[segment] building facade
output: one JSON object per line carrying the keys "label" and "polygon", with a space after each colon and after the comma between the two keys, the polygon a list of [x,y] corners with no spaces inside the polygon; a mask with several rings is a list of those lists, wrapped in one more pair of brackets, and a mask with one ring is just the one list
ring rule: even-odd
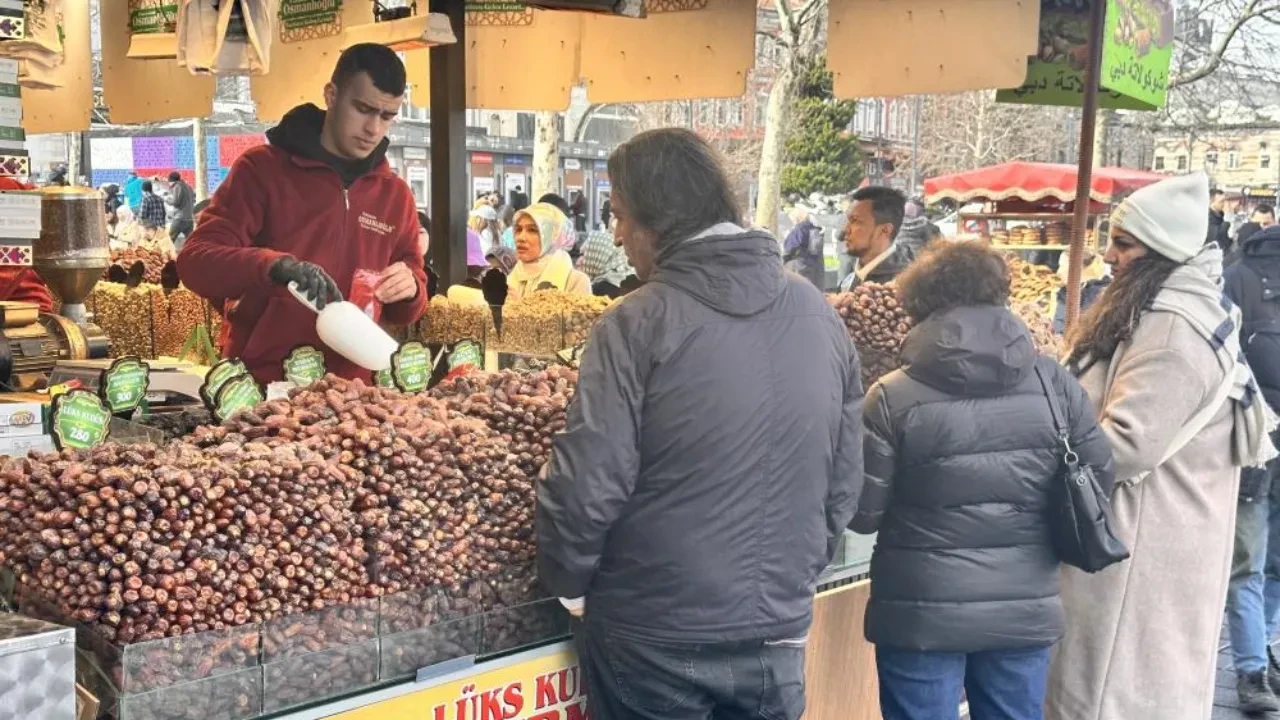
{"label": "building facade", "polygon": [[1151,170],[1173,174],[1202,171],[1210,177],[1211,184],[1229,193],[1246,197],[1274,199],[1280,186],[1280,122],[1260,121],[1242,125],[1210,128],[1189,132],[1180,129],[1158,131],[1155,138]]}

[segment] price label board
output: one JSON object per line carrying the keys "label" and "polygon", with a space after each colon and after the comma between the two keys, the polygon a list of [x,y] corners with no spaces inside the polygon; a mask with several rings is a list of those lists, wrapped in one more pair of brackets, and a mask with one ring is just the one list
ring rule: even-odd
{"label": "price label board", "polygon": [[374,374],[374,383],[376,387],[390,389],[396,389],[396,385],[392,373],[391,369],[386,369],[379,371]]}
{"label": "price label board", "polygon": [[240,412],[251,409],[265,400],[264,396],[261,388],[253,377],[246,373],[237,376],[223,383],[219,391],[213,412],[218,422],[224,422]]}
{"label": "price label board", "polygon": [[76,389],[58,396],[54,401],[52,412],[53,439],[58,449],[90,449],[99,445],[107,439],[112,413],[97,394],[84,390]]}
{"label": "price label board", "polygon": [[137,356],[127,356],[118,359],[103,372],[99,384],[99,392],[103,401],[114,415],[126,415],[133,412],[141,403],[146,396],[149,383],[149,366]]}
{"label": "price label board", "polygon": [[207,374],[204,382],[199,391],[208,409],[212,411],[216,409],[216,401],[218,393],[226,382],[235,377],[247,373],[247,369],[242,360],[229,358],[219,362],[212,367]]}
{"label": "price label board", "polygon": [[395,386],[404,392],[413,393],[421,392],[426,389],[432,374],[432,367],[429,353],[422,343],[414,341],[403,344],[392,356],[392,374]]}
{"label": "price label board", "polygon": [[301,389],[323,378],[327,371],[323,352],[312,346],[303,345],[294,349],[283,361],[283,370],[285,379]]}
{"label": "price label board", "polygon": [[484,367],[484,351],[482,346],[475,340],[468,338],[459,341],[453,346],[448,355],[448,368],[450,372],[457,370],[462,367],[471,366],[478,370]]}

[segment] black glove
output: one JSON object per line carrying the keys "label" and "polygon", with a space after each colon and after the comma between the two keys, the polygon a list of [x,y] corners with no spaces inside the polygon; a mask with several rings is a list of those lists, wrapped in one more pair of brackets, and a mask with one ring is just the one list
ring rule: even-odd
{"label": "black glove", "polygon": [[298,260],[292,257],[284,257],[274,263],[269,270],[269,277],[273,282],[286,287],[291,283],[296,283],[298,292],[313,302],[318,310],[323,310],[328,302],[342,301],[343,297],[332,278],[320,267],[312,263]]}

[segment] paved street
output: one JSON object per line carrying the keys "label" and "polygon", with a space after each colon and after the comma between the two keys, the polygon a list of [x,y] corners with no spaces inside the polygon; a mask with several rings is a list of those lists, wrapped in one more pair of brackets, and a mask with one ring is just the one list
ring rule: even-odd
{"label": "paved street", "polygon": [[[1254,719],[1265,716],[1249,716],[1237,711],[1237,699],[1235,687],[1235,677],[1225,624],[1219,645],[1218,668],[1215,691],[1214,709],[1210,720],[1243,720],[1247,718]],[[1265,715],[1266,720],[1280,720],[1280,714]]]}

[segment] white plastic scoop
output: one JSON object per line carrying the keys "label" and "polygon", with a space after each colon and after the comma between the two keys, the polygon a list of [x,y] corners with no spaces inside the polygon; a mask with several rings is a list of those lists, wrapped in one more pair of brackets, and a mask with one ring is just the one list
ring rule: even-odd
{"label": "white plastic scoop", "polygon": [[316,326],[317,332],[322,342],[331,349],[348,360],[368,370],[376,372],[388,369],[391,364],[391,356],[399,347],[398,343],[380,327],[354,303],[343,301],[327,303],[323,310],[318,310],[313,302],[298,290],[295,282],[290,282],[287,287],[293,296],[318,315]]}

